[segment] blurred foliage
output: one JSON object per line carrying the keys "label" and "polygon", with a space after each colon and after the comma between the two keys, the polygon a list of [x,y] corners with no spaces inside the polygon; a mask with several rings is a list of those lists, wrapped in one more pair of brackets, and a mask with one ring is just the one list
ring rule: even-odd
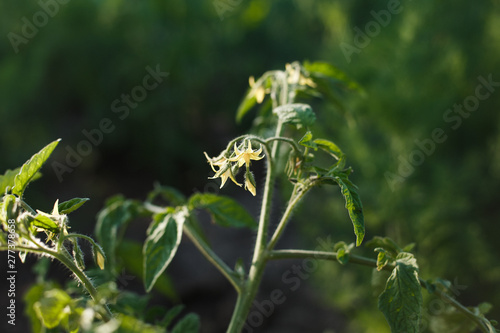
{"label": "blurred foliage", "polygon": [[[0,25],[3,37],[0,47],[0,107],[1,171],[20,165],[36,148],[61,136],[61,147],[76,147],[85,138],[81,131],[97,128],[102,118],[110,118],[115,126],[72,173],[67,173],[54,192],[91,197],[94,213],[101,207],[105,197],[118,191],[130,196],[142,196],[155,180],[184,189],[187,194],[204,188],[209,172],[201,152],[213,152],[251,124],[243,122],[237,130],[233,115],[247,85],[246,78],[295,60],[319,60],[334,63],[362,86],[366,96],[351,94],[344,96],[344,110],[312,102],[319,119],[317,129],[341,145],[355,169],[353,180],[358,184],[364,206],[368,240],[375,234],[390,236],[402,244],[414,242],[423,278],[427,270],[470,287],[459,296],[465,304],[475,305],[486,299],[492,303],[491,318],[500,318],[500,265],[498,240],[500,211],[498,190],[500,183],[500,91],[494,91],[456,130],[442,118],[446,111],[475,93],[479,75],[500,82],[500,4],[498,0],[425,2],[403,1],[399,12],[348,61],[341,47],[342,42],[354,45],[355,26],[364,32],[367,23],[375,20],[372,13],[387,9],[389,1],[305,1],[243,1],[220,17],[211,1],[151,1],[75,0],[59,6],[58,13],[15,53],[7,35],[10,31],[21,35],[25,17],[33,23],[33,15],[42,10],[37,2],[4,1],[0,3]],[[362,322],[384,322],[380,313],[366,311],[375,303],[364,299],[363,289],[356,293],[349,286],[371,281],[370,270],[325,265],[315,279],[328,303],[346,311],[358,311],[352,330],[374,332]],[[351,227],[340,199],[324,206],[321,191],[337,191],[326,188],[310,195],[295,228],[314,249],[315,234],[331,234],[335,241],[352,242]],[[435,128],[443,129],[447,137],[404,182],[391,189],[385,177],[386,172],[397,174],[399,163],[418,148],[415,141],[428,139]],[[111,103],[142,83],[148,67],[158,66],[170,75],[122,120],[112,110]],[[54,172],[45,170],[43,185],[57,183]],[[52,160],[64,162],[67,152],[60,147]],[[35,199],[48,205],[56,199],[41,196]],[[322,221],[310,225],[307,220]],[[94,226],[86,220],[89,231]]]}

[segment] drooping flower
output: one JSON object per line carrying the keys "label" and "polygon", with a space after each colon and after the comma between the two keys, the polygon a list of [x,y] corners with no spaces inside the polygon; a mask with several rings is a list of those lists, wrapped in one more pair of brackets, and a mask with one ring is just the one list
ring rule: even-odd
{"label": "drooping flower", "polygon": [[[213,159],[211,158],[204,152],[205,156],[210,164],[213,171],[216,172],[214,176],[209,179],[221,178],[221,184],[220,189],[224,186],[228,178],[229,178],[237,185],[241,187],[243,185],[238,183],[234,177],[233,173],[231,169],[231,164],[229,160],[223,156],[220,156]],[[214,166],[218,167],[220,169],[215,170]]]}
{"label": "drooping flower", "polygon": [[249,166],[251,160],[259,160],[263,158],[265,156],[259,156],[259,155],[262,151],[262,145],[258,150],[254,151],[252,150],[251,141],[248,141],[248,146],[246,150],[244,150],[240,151],[235,142],[234,149],[236,156],[232,158],[229,158],[228,161],[235,162],[237,162],[239,167],[241,167],[244,163],[248,169]]}

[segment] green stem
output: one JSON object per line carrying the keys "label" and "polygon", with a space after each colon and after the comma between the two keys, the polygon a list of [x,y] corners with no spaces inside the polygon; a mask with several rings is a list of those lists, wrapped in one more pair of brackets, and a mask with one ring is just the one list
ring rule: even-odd
{"label": "green stem", "polygon": [[[21,245],[16,245],[15,251],[24,251],[28,252],[44,254],[52,257],[58,260],[71,270],[82,284],[92,298],[96,303],[104,308],[104,312],[100,314],[105,322],[109,321],[113,316],[107,306],[103,301],[98,292],[90,280],[83,271],[78,268],[68,255],[61,253],[55,252],[47,248],[43,247],[39,247],[35,248]],[[4,250],[4,247],[1,247],[0,250]]]}
{"label": "green stem", "polygon": [[[274,185],[273,163],[275,159],[278,149],[278,141],[274,141],[271,154],[266,143],[263,145],[266,153],[268,166],[263,195],[263,200],[260,215],[256,241],[253,255],[252,262],[247,280],[243,285],[241,291],[238,295],[237,301],[227,333],[239,333],[243,328],[244,324],[256,295],[261,281],[266,262],[266,251],[267,235],[272,197]],[[279,120],[276,130],[276,136],[280,136],[282,124]]]}
{"label": "green stem", "polygon": [[[309,258],[326,260],[337,261],[337,253],[335,252],[316,251],[306,250],[274,250],[267,253],[267,260],[294,259],[304,259]],[[483,332],[490,333],[490,332],[482,320],[467,308],[453,298],[440,290],[436,289],[434,292],[438,297],[452,306],[479,326]],[[349,254],[349,263],[357,264],[377,268],[377,261],[373,259],[351,254]],[[393,264],[384,266],[383,269],[391,272],[395,267]],[[427,289],[427,286],[424,280],[419,277],[419,282],[422,288]]]}
{"label": "green stem", "polygon": [[237,279],[233,271],[227,265],[205,242],[191,226],[187,223],[184,224],[184,231],[198,249],[206,259],[216,267],[228,280],[239,294],[241,291],[241,283]]}
{"label": "green stem", "polygon": [[285,228],[288,223],[292,213],[298,203],[308,191],[313,186],[307,186],[297,183],[294,187],[289,203],[272,237],[267,246],[267,250],[270,251],[274,248],[277,242],[280,238],[285,229]]}

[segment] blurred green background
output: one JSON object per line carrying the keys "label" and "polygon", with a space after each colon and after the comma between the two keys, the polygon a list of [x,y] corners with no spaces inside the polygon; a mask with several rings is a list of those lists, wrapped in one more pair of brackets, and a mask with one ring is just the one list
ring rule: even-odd
{"label": "blurred green background", "polygon": [[[49,210],[57,198],[90,197],[92,201],[72,218],[73,229],[92,234],[96,215],[107,197],[119,193],[143,200],[155,181],[178,187],[186,194],[210,188],[209,171],[202,151],[216,156],[230,138],[249,130],[250,118],[238,126],[234,120],[235,111],[246,89],[249,75],[258,76],[270,69],[283,69],[286,62],[309,60],[328,61],[344,71],[364,88],[366,95],[344,95],[344,112],[320,102],[313,105],[319,120],[315,130],[342,147],[355,171],[352,179],[359,187],[364,206],[367,240],[376,235],[390,236],[402,244],[414,242],[423,278],[444,277],[467,287],[458,298],[466,305],[475,306],[485,300],[495,305],[489,317],[500,319],[500,260],[499,256],[500,180],[500,86],[493,86],[489,97],[480,101],[476,110],[459,122],[445,120],[447,110],[475,95],[480,76],[500,82],[500,1],[402,1],[382,24],[376,18],[396,1],[331,1],[321,0],[271,1],[166,1],[76,0],[69,2],[40,2],[1,1],[0,8],[2,39],[0,46],[0,136],[2,140],[0,170],[16,168],[48,142],[58,138],[64,139],[43,171],[45,177],[29,187],[26,199],[39,209]],[[334,263],[323,263],[301,289],[305,298],[291,297],[259,330],[266,332],[388,332],[382,314],[378,312],[370,284],[372,270],[360,267],[341,267]],[[288,246],[317,247],[316,238],[330,236],[335,241],[354,241],[352,229],[337,188],[324,188],[307,198],[288,233]],[[206,332],[216,332],[226,325],[233,300],[227,285],[228,300],[220,301],[208,290],[191,291],[189,299],[180,299],[200,315]],[[86,132],[98,128],[103,118],[110,119],[113,129],[59,180],[50,162],[65,163],[69,149],[78,150]],[[398,174],[401,160],[408,160],[419,148],[416,142],[431,139],[434,128],[441,128],[447,136],[403,182],[388,183],[386,173]],[[112,103],[142,85],[150,67],[169,74],[138,103],[128,105],[129,113],[115,112]],[[293,263],[285,263],[268,276],[263,288],[285,288],[280,277]],[[227,186],[223,194],[237,194],[251,206],[260,203]],[[174,280],[190,279],[170,270]],[[194,264],[188,260],[176,264],[177,269]],[[30,283],[29,270],[24,279],[25,287]],[[223,319],[206,314],[219,311]],[[378,30],[366,31],[366,27],[379,26]],[[313,298],[314,307],[303,306]],[[357,30],[369,34],[363,40]],[[237,250],[248,255],[249,249]]]}

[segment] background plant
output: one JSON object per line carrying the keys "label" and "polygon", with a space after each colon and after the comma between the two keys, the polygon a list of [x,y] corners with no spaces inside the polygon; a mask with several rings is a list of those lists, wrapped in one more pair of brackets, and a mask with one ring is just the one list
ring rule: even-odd
{"label": "background plant", "polygon": [[[59,261],[71,270],[93,300],[72,299],[68,292],[47,283],[40,283],[32,288],[26,298],[33,329],[63,327],[68,331],[89,330],[121,331],[164,331],[180,310],[177,306],[152,325],[144,322],[140,310],[135,309],[130,315],[125,306],[114,299],[120,297],[116,288],[101,282],[105,287],[98,290],[83,270],[85,266],[83,253],[78,244],[79,237],[91,243],[94,260],[101,270],[105,269],[105,252],[109,254],[108,279],[117,273],[116,257],[127,223],[138,216],[152,217],[143,248],[143,279],[146,291],[150,291],[175,256],[184,232],[200,251],[231,283],[238,295],[228,332],[240,332],[247,326],[246,319],[257,294],[266,265],[271,260],[299,258],[334,260],[343,265],[352,263],[375,267],[373,278],[382,290],[378,300],[378,307],[384,314],[393,332],[420,332],[423,302],[421,287],[447,304],[448,310],[434,321],[434,328],[450,330],[462,329],[473,331],[476,327],[485,332],[497,332],[484,314],[492,307],[485,302],[474,308],[466,308],[454,299],[450,282],[443,280],[424,280],[419,275],[419,268],[412,252],[413,243],[402,248],[389,238],[376,237],[367,244],[379,253],[376,260],[354,254],[353,247],[361,245],[365,234],[363,210],[356,186],[348,179],[353,169],[345,167],[345,155],[335,143],[325,139],[314,139],[309,127],[315,122],[316,116],[309,105],[295,102],[297,96],[312,97],[328,96],[334,102],[339,89],[344,88],[360,90],[358,86],[335,68],[325,63],[288,63],[285,71],[269,71],[257,80],[250,78],[250,88],[237,112],[237,119],[241,119],[256,103],[261,104],[269,93],[270,103],[264,104],[256,118],[259,130],[266,133],[266,125],[275,126],[275,136],[244,135],[233,139],[216,158],[206,157],[215,174],[212,178],[221,178],[221,187],[229,180],[241,187],[235,177],[244,168],[244,188],[256,196],[257,184],[251,170],[252,161],[268,160],[259,220],[257,224],[243,207],[231,198],[209,193],[197,193],[187,198],[171,187],[157,187],[144,203],[119,197],[109,200],[105,209],[100,213],[95,233],[105,247],[105,251],[88,236],[69,232],[67,214],[79,208],[89,199],[76,198],[59,204],[57,200],[50,214],[33,210],[22,198],[28,183],[38,176],[38,171],[60,141],[53,141],[18,169],[8,171],[0,178],[6,194],[2,197],[2,234],[0,248],[14,258],[13,253],[17,251],[23,263],[27,253],[38,253]],[[297,205],[309,190],[322,185],[339,185],[356,235],[356,243],[338,242],[333,248],[320,251],[293,249],[276,250],[275,248]],[[234,271],[213,251],[194,214],[196,209],[204,209],[210,214],[214,223],[227,227],[248,227],[257,229],[257,236],[251,262],[247,270],[243,259],[236,261]],[[277,175],[274,165],[284,166],[289,181],[293,184],[289,201],[273,233],[269,233],[274,184]],[[172,331],[196,332],[199,325],[197,316],[190,314],[178,322]],[[304,131],[300,139],[282,135],[286,123]],[[325,151],[334,160],[325,167],[318,165],[314,152]],[[170,206],[158,206],[154,202],[158,195],[170,202]],[[380,272],[385,269],[392,271],[385,284]],[[135,294],[129,294],[129,301],[137,302],[142,298]],[[107,305],[112,301],[117,314],[112,314]],[[44,231],[46,245],[36,235]],[[252,150],[252,142],[259,143],[260,149]],[[286,145],[288,149],[280,149],[279,143]],[[461,317],[468,317],[465,327]],[[279,163],[280,156],[288,162]]]}
{"label": "background plant", "polygon": [[[383,175],[398,168],[398,155],[407,156],[415,147],[414,140],[425,138],[434,128],[443,126],[442,113],[473,92],[478,76],[498,73],[499,8],[494,0],[475,4],[465,1],[446,1],[439,3],[402,2],[403,10],[348,64],[339,46],[342,41],[352,43],[355,27],[362,27],[374,18],[369,12],[387,8],[387,1],[364,2],[359,0],[347,2],[314,1],[243,2],[221,22],[211,1],[120,3],[110,1],[90,2],[69,2],[27,46],[16,55],[6,37],[0,43],[2,161],[0,171],[20,165],[43,143],[62,136],[65,140],[54,153],[52,161],[64,161],[66,145],[74,147],[82,138],[81,130],[94,128],[102,118],[112,115],[109,104],[122,93],[126,93],[142,79],[145,66],[159,63],[171,76],[123,122],[60,184],[49,166],[43,178],[25,194],[34,207],[50,212],[56,198],[92,197],[70,220],[74,229],[88,235],[94,231],[88,217],[96,215],[106,197],[118,192],[134,198],[147,191],[155,179],[189,193],[203,190],[209,170],[199,156],[204,152],[218,152],[230,138],[247,131],[251,118],[244,119],[238,127],[230,120],[249,76],[297,59],[321,59],[335,64],[363,85],[368,98],[346,95],[344,112],[326,104],[314,129],[318,137],[330,138],[342,144],[354,169],[371,227],[367,231],[368,240],[375,234],[388,235],[401,244],[415,242],[421,268],[468,286],[459,296],[468,304],[477,304],[486,298],[498,304],[499,269],[497,231],[498,147],[498,94],[493,94],[444,144],[393,193]],[[315,328],[332,327],[338,331],[385,332],[385,318],[375,310],[376,299],[366,300],[370,277],[361,270],[347,270],[323,263],[296,294],[303,302],[282,305],[265,329],[286,325],[288,332],[305,330],[301,322],[314,322]],[[309,204],[296,213],[325,223],[312,225],[292,224],[284,236],[306,248],[315,248],[317,235],[336,228],[335,242],[351,236],[352,228],[348,223],[337,223],[346,217],[335,187],[326,187],[310,193]],[[187,284],[180,273],[188,270],[187,260],[176,260],[170,274],[189,309],[199,309],[204,323],[225,323],[231,315],[226,298],[234,295],[230,284],[219,283],[219,276],[208,268],[204,279]],[[3,2],[0,9],[2,35],[21,29],[21,18],[40,10],[36,2]],[[275,266],[264,279],[265,289],[290,266]],[[246,231],[222,232],[225,242],[240,242]],[[333,198],[329,206],[314,205],[326,196]],[[226,186],[221,193],[234,195],[237,186]],[[190,257],[187,242],[177,255]],[[51,276],[67,276],[55,267]],[[134,222],[129,230],[133,235],[140,222]],[[35,261],[27,259],[24,275]],[[490,316],[499,318],[498,307],[494,307]],[[210,291],[215,289],[224,297],[214,298]],[[232,257],[222,246],[221,256]],[[25,126],[29,126],[30,136],[25,136]],[[331,284],[332,276],[342,284]],[[242,196],[244,205],[252,205]],[[53,196],[44,190],[51,187]],[[333,131],[331,122],[339,124]]]}

